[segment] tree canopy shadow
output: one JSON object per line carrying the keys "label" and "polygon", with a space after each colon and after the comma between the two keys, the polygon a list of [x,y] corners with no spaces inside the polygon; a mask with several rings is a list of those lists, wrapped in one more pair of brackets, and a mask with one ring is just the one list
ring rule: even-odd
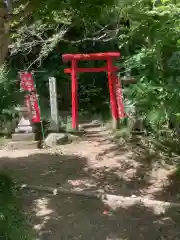
{"label": "tree canopy shadow", "polygon": [[180,202],[180,180],[179,169],[178,169],[175,171],[169,176],[168,181],[169,184],[163,188],[163,190],[156,193],[156,198],[159,200],[175,202]]}
{"label": "tree canopy shadow", "polygon": [[[174,158],[170,157],[165,154],[159,149],[155,147],[154,148],[147,145],[143,144],[140,137],[135,137],[130,140],[126,141],[113,141],[109,141],[109,145],[105,141],[106,148],[98,154],[99,161],[103,161],[104,157],[110,160],[112,159],[116,159],[116,162],[119,163],[120,167],[115,167],[109,171],[117,176],[115,178],[119,178],[121,186],[125,185],[127,190],[128,195],[132,194],[139,195],[143,193],[143,190],[148,188],[152,186],[152,184],[159,185],[155,183],[157,178],[153,175],[156,170],[159,174],[162,179],[161,186],[165,185],[168,181],[170,186],[172,184],[172,180],[165,178],[173,171],[169,170],[167,174],[169,168],[175,168],[177,163]],[[177,191],[177,187],[172,186],[171,195],[165,197],[164,200],[169,201],[176,200]],[[126,178],[128,180],[123,182],[123,178],[120,176],[130,172],[132,172],[131,176]],[[157,189],[157,193],[153,196],[158,199],[157,195],[159,191]],[[105,143],[101,142],[100,141],[99,146],[101,146]],[[161,181],[161,179],[158,180]],[[160,199],[163,200],[163,198]]]}
{"label": "tree canopy shadow", "polygon": [[[28,190],[23,192],[22,197],[24,209],[31,229],[36,232],[47,231],[51,231],[49,240],[70,239],[92,239],[119,240],[170,239],[180,239],[180,231],[178,225],[180,222],[177,210],[170,209],[164,213],[156,213],[151,209],[144,206],[136,205],[114,209],[110,202],[106,203],[100,200],[70,195],[59,194],[55,196],[41,192]],[[5,157],[0,158],[0,169],[7,172],[19,183],[25,183],[33,185],[42,185],[54,187],[66,185],[69,179],[74,181],[86,178],[89,183],[92,179],[96,184],[96,188],[104,188],[103,183],[105,181],[113,187],[120,181],[114,173],[105,169],[102,170],[102,177],[96,173],[94,177],[91,169],[87,171],[88,159],[71,155],[49,154],[44,152],[15,158]],[[92,189],[90,184],[85,188]],[[122,185],[118,187],[123,188]]]}
{"label": "tree canopy shadow", "polygon": [[[56,240],[61,239],[85,239],[89,240],[93,239],[118,240],[124,239],[129,240],[140,240],[165,239],[170,240],[179,239],[180,237],[179,223],[180,223],[178,211],[170,208],[166,213],[155,213],[152,209],[139,205],[133,205],[126,208],[120,207],[112,211],[110,203],[108,206],[99,200],[91,200],[83,197],[58,195],[60,196],[41,196],[33,198],[28,196],[29,203],[28,206],[28,216],[31,216],[30,224],[32,228],[41,231],[50,231],[50,239]],[[47,206],[43,208],[43,203]],[[104,214],[107,210],[108,214]]]}

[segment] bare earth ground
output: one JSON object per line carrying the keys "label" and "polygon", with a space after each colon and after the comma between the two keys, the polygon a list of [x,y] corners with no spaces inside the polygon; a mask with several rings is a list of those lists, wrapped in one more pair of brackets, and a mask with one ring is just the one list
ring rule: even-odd
{"label": "bare earth ground", "polygon": [[[91,126],[86,129],[86,137],[80,141],[51,149],[37,150],[11,151],[0,150],[0,168],[10,172],[10,173],[18,183],[25,183],[33,185],[39,185],[55,187],[62,186],[87,190],[100,190],[119,195],[126,196],[132,196],[136,195],[166,201],[179,202],[180,185],[180,181],[174,177],[175,168],[174,164],[167,164],[166,157],[162,157],[159,152],[153,151],[141,146],[138,142],[130,144],[120,143],[115,143],[109,131],[102,127],[93,127]],[[114,201],[104,202],[82,197],[63,195],[54,196],[38,192],[33,192],[27,191],[23,196],[24,209],[27,214],[30,225],[36,232],[51,231],[48,239],[55,240],[69,240],[73,239],[96,240],[173,240],[180,239],[180,218],[179,213],[180,209],[176,208],[164,209],[160,206],[149,207],[138,204],[126,205],[128,204],[121,205]]]}

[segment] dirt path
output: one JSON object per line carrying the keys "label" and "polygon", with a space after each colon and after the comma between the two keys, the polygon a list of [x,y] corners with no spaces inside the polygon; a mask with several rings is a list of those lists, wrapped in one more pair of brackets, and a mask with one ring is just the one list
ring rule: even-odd
{"label": "dirt path", "polygon": [[[158,199],[165,201],[179,201],[179,196],[180,188],[177,181],[169,180],[174,170],[174,166],[166,163],[165,159],[156,152],[151,152],[147,149],[139,145],[119,143],[115,143],[111,134],[108,130],[101,126],[86,126],[86,137],[79,142],[69,144],[52,149],[38,150],[16,151],[9,152],[4,150],[0,151],[0,168],[10,172],[10,173],[18,182],[23,183],[56,187],[61,186],[86,190],[99,190],[121,195],[126,196],[138,195]],[[125,206],[121,206],[111,202],[107,203],[97,200],[93,200],[77,197],[43,195],[36,192],[27,192],[27,195],[23,197],[25,211],[31,216],[30,221],[32,226],[36,231],[51,230],[50,239],[57,240],[79,239],[116,240],[170,239],[180,239],[179,220],[179,212],[175,209],[169,209],[165,211],[159,207],[149,208],[139,205]]]}

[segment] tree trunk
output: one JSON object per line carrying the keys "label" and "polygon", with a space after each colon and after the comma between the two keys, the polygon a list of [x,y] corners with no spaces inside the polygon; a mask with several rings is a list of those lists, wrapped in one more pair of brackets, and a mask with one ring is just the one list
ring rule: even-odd
{"label": "tree trunk", "polygon": [[8,15],[8,11],[3,2],[0,0],[0,65],[2,65],[6,57],[8,52],[9,38],[9,24]]}

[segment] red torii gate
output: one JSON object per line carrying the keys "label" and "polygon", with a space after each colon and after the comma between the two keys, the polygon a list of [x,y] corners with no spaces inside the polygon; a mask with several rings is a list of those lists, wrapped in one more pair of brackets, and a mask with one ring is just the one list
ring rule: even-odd
{"label": "red torii gate", "polygon": [[[78,129],[78,95],[77,97],[78,89],[77,74],[83,72],[107,72],[109,85],[110,99],[111,108],[113,121],[114,123],[114,127],[117,127],[118,120],[125,117],[125,116],[122,93],[121,85],[116,73],[118,71],[118,67],[113,66],[113,59],[117,59],[121,56],[119,52],[109,52],[105,53],[101,53],[81,54],[66,54],[62,55],[64,62],[72,61],[71,67],[64,70],[65,73],[71,74],[71,78],[72,98],[72,128],[74,129]],[[81,60],[103,60],[107,61],[106,66],[97,68],[78,68],[78,62]]]}

